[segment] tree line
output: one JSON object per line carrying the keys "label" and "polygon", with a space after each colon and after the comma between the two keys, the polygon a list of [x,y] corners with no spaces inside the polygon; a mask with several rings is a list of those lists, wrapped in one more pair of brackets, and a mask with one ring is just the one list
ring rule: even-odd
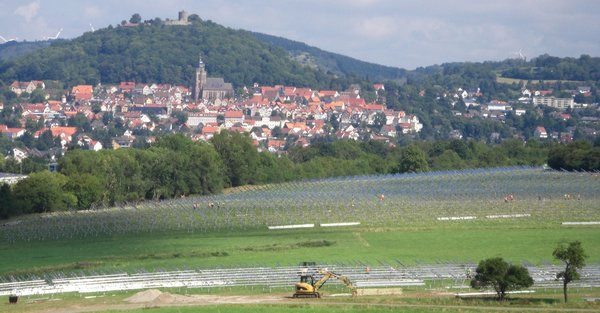
{"label": "tree line", "polygon": [[[292,147],[286,155],[277,156],[265,151],[258,153],[248,135],[224,130],[207,142],[196,142],[180,134],[159,137],[150,147],[94,151],[75,149],[71,150],[58,160],[59,173],[50,173],[30,164],[33,173],[12,187],[4,186],[1,192],[0,217],[4,218],[24,214],[69,210],[89,209],[98,206],[109,206],[125,202],[167,199],[195,194],[202,195],[218,193],[224,188],[255,184],[276,183],[300,179],[310,179],[339,176],[418,172],[479,167],[491,167],[515,165],[541,165],[545,163],[549,146],[531,141],[526,144],[518,140],[509,140],[494,146],[474,141],[465,142],[458,140],[414,143],[404,147],[391,147],[387,144],[376,141],[358,142],[349,140],[316,142],[306,148]],[[2,164],[5,169],[19,170],[14,162],[8,161]]]}
{"label": "tree line", "polygon": [[513,67],[504,71],[502,76],[527,80],[561,80],[584,81],[598,81],[600,78],[600,58],[587,55],[582,55],[578,58],[573,58],[569,57],[563,58],[556,57],[545,54],[537,57],[528,62],[524,62],[523,66],[519,67]]}
{"label": "tree line", "polygon": [[596,140],[594,145],[586,141],[576,141],[566,145],[556,145],[549,151],[548,160],[548,165],[553,168],[558,170],[579,171],[596,171],[600,170],[600,140]]}

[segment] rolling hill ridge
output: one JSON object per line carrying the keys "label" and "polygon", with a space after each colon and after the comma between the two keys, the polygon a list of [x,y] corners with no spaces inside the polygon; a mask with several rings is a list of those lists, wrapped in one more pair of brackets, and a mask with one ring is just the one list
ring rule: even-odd
{"label": "rolling hill ridge", "polygon": [[49,80],[60,80],[69,85],[80,84],[114,83],[122,81],[154,82],[190,85],[200,55],[206,65],[209,75],[221,76],[238,87],[256,82],[263,84],[291,84],[301,86],[327,86],[336,80],[332,75],[327,75],[322,71],[303,66],[290,58],[284,50],[260,41],[246,31],[235,30],[221,26],[210,21],[194,21],[190,26],[170,26],[159,24],[144,24],[133,27],[119,26],[88,32],[75,39],[54,42],[48,47],[0,63],[0,79],[5,81],[38,79]]}
{"label": "rolling hill ridge", "polygon": [[371,80],[375,81],[394,80],[403,80],[406,76],[408,72],[407,70],[358,60],[350,57],[335,53],[325,51],[321,49],[308,45],[304,43],[266,34],[253,32],[252,34],[262,41],[281,48],[287,51],[296,60],[303,64],[339,75],[356,75],[362,77],[367,77]]}

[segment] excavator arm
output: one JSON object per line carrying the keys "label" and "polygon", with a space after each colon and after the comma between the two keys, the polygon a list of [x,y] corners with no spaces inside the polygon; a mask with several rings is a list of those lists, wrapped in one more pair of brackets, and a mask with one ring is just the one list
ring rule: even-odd
{"label": "excavator arm", "polygon": [[334,278],[343,282],[347,287],[351,289],[353,297],[354,296],[356,296],[357,292],[355,287],[353,285],[349,278],[345,276],[339,275],[335,273],[327,271],[328,272],[324,272],[324,276],[318,281],[314,284],[315,291],[318,291],[330,278]]}
{"label": "excavator arm", "polygon": [[323,276],[314,284],[314,288],[316,292],[317,291],[331,278],[336,276],[336,274],[329,272],[325,272]]}

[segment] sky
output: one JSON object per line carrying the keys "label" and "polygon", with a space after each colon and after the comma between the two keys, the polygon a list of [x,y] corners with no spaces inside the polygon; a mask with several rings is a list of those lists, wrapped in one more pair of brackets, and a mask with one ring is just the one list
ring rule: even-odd
{"label": "sky", "polygon": [[145,19],[176,19],[179,11],[183,10],[227,27],[255,31],[299,41],[322,49],[370,62],[409,69],[448,62],[502,60],[519,56],[519,52],[529,58],[544,54],[563,57],[578,57],[582,54],[600,57],[600,1],[590,0],[353,0],[102,0],[0,0],[0,36],[7,40],[12,39],[34,41],[56,36],[60,29],[60,38],[75,38],[88,31],[118,24],[137,12]]}

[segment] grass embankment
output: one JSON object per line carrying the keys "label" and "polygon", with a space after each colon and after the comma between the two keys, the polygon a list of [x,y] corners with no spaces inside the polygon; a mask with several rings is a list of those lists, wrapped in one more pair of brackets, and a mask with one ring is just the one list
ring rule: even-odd
{"label": "grass embankment", "polygon": [[393,263],[399,261],[405,264],[447,262],[476,262],[486,257],[499,256],[514,262],[530,262],[536,264],[552,261],[552,251],[559,241],[581,240],[589,257],[588,264],[600,263],[600,227],[570,227],[529,228],[522,224],[496,223],[471,225],[467,222],[448,222],[449,226],[433,228],[411,229],[377,228],[289,230],[229,233],[193,233],[149,234],[77,240],[63,240],[38,242],[0,243],[0,259],[8,261],[0,263],[0,275],[65,271],[88,270],[108,272],[206,267],[233,267],[256,266],[295,265],[302,261],[315,261],[322,264],[359,262],[377,264],[381,261]]}

